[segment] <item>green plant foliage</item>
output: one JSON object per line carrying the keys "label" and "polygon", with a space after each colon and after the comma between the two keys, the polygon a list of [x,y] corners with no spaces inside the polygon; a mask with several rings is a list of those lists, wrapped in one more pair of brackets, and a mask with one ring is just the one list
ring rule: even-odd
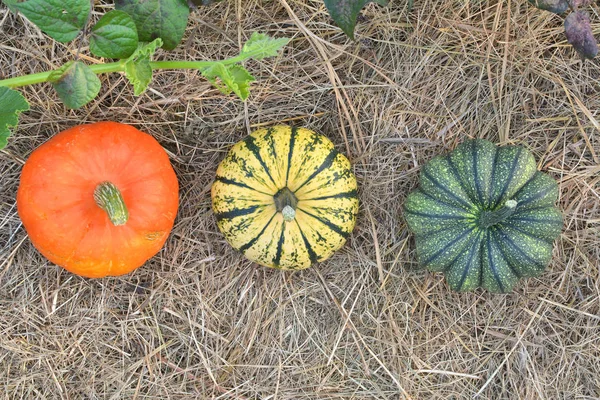
{"label": "green plant foliage", "polygon": [[[93,64],[89,66],[78,60],[71,61],[56,70],[9,78],[0,80],[2,98],[0,120],[0,148],[4,147],[10,132],[8,128],[15,125],[20,113],[30,107],[20,94],[8,89],[50,81],[67,108],[80,108],[98,95],[101,85],[98,74],[116,72],[123,72],[134,88],[134,95],[139,96],[146,90],[151,81],[154,69],[197,69],[223,93],[234,93],[244,101],[249,97],[250,83],[256,79],[239,63],[251,59],[259,60],[277,55],[278,51],[289,42],[286,38],[274,38],[255,32],[245,44],[239,55],[222,61],[151,61],[152,57],[159,47],[171,50],[180,42],[188,21],[189,9],[186,0],[116,0],[116,9],[105,14],[89,31],[90,53],[100,57],[121,59],[115,62]],[[23,12],[31,21],[56,40],[67,41],[76,37],[86,26],[91,10],[90,0],[30,0],[20,3],[16,0],[2,0],[11,10]],[[15,100],[16,93],[21,101]],[[211,2],[204,0],[203,5]]]}
{"label": "green plant foliage", "polygon": [[[254,77],[239,64],[245,60],[262,58],[275,55],[289,40],[271,38],[263,34],[254,34],[244,46],[242,52],[237,56],[221,61],[151,61],[152,54],[162,45],[162,40],[159,38],[150,43],[140,45],[128,59],[116,62],[88,66],[79,61],[72,61],[57,70],[0,80],[0,88],[19,87],[44,82],[52,82],[63,102],[70,108],[77,108],[86,104],[98,94],[100,87],[100,82],[96,75],[101,73],[124,72],[134,87],[134,94],[139,95],[145,91],[152,78],[152,70],[157,69],[197,69],[205,76],[220,90],[225,93],[234,93],[244,100],[249,96],[249,84],[254,81]],[[16,119],[20,110],[0,102],[1,109],[6,111],[8,115]]]}
{"label": "green plant foliage", "polygon": [[558,187],[555,181],[544,173],[537,171],[535,159],[529,151],[519,146],[498,147],[484,139],[465,141],[448,155],[435,157],[421,168],[419,188],[408,195],[404,205],[404,214],[408,227],[415,236],[418,261],[432,271],[444,273],[451,289],[458,291],[469,291],[481,287],[493,292],[509,292],[521,278],[540,275],[551,260],[553,242],[560,234],[562,226],[562,215],[554,205],[558,195]]}
{"label": "green plant foliage", "polygon": [[187,23],[188,17],[190,12],[186,0],[148,0],[144,1],[136,0],[115,0],[115,8],[125,12],[130,15],[133,19],[137,28],[139,40],[143,42],[150,42],[157,38],[161,38],[163,42],[162,47],[167,50],[172,50],[179,44],[183,36]]}
{"label": "green plant foliage", "polygon": [[250,57],[256,60],[260,60],[267,57],[272,57],[277,55],[278,51],[288,43],[290,39],[282,38],[274,39],[265,34],[254,32],[249,39],[243,46],[240,56],[245,57]]}
{"label": "green plant foliage", "polygon": [[18,122],[18,117],[21,112],[29,110],[29,105],[25,98],[18,92],[5,87],[0,87],[0,148],[4,148],[7,144],[7,140],[11,133],[10,128],[16,127]]}
{"label": "green plant foliage", "polygon": [[592,31],[589,14],[583,11],[575,11],[567,16],[564,23],[565,31],[568,41],[583,58],[592,59],[598,54],[598,45]]}
{"label": "green plant foliage", "polygon": [[101,86],[101,82],[94,72],[87,65],[80,61],[70,61],[50,74],[48,81],[52,83],[60,98],[67,107],[74,109],[79,108],[91,101],[98,95]]}
{"label": "green plant foliage", "polygon": [[371,2],[385,6],[388,3],[387,0],[323,0],[331,17],[347,36],[354,39],[354,31],[357,19],[360,12],[365,5]]}
{"label": "green plant foliage", "polygon": [[89,0],[30,0],[20,3],[12,3],[12,7],[16,7],[26,17],[44,32],[57,41],[64,43],[73,40],[85,26],[88,16],[91,11],[91,5]]}
{"label": "green plant foliage", "polygon": [[203,76],[223,93],[226,94],[233,92],[243,100],[247,99],[249,92],[249,84],[256,79],[244,68],[240,65],[227,66],[222,63],[216,63],[207,68],[201,70]]}
{"label": "green plant foliage", "polygon": [[125,62],[125,73],[127,78],[134,87],[134,95],[139,96],[146,90],[152,78],[152,68],[150,64],[151,58],[159,47],[162,45],[162,40],[158,38],[151,42],[146,44],[141,44],[137,49]]}
{"label": "green plant foliage", "polygon": [[137,49],[138,43],[138,36],[136,27],[132,18],[126,13],[122,11],[114,10],[104,14],[91,30],[90,39],[90,52],[99,57],[116,58],[120,59],[129,57]]}

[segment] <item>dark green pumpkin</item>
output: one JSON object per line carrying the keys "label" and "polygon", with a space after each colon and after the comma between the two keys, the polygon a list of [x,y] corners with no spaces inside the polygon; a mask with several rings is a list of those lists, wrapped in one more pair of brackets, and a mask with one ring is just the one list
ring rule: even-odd
{"label": "dark green pumpkin", "polygon": [[418,260],[431,271],[443,272],[451,289],[458,291],[469,291],[482,287],[493,292],[509,292],[520,278],[540,275],[551,260],[553,243],[562,230],[562,215],[555,205],[558,195],[558,187],[555,181],[547,175],[537,170],[534,156],[523,147],[517,146],[498,147],[487,140],[478,139],[465,141],[449,154],[436,157],[423,166],[420,175],[420,186],[409,195],[404,205],[404,213],[409,229],[414,233]]}

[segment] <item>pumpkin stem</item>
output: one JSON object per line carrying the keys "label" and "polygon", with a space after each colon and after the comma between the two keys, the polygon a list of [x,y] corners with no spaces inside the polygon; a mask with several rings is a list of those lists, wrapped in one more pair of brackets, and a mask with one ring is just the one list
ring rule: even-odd
{"label": "pumpkin stem", "polygon": [[129,217],[129,213],[120,191],[115,185],[110,182],[102,182],[96,186],[93,196],[96,203],[99,207],[106,211],[111,221],[115,226],[124,225],[127,221]]}
{"label": "pumpkin stem", "polygon": [[291,206],[287,205],[283,208],[282,212],[284,219],[287,222],[292,221],[295,217],[296,212]]}
{"label": "pumpkin stem", "polygon": [[498,223],[502,222],[512,215],[516,209],[517,203],[515,200],[508,200],[502,207],[494,211],[483,211],[479,218],[479,226],[485,229],[490,227]]}
{"label": "pumpkin stem", "polygon": [[278,212],[282,212],[285,221],[292,221],[295,217],[296,212],[295,212],[297,205],[298,201],[296,197],[292,191],[288,188],[284,187],[277,192],[274,196],[275,205]]}

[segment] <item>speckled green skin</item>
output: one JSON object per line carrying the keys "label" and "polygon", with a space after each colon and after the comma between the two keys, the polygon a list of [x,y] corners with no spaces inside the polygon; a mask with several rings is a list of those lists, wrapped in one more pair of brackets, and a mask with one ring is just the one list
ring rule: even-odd
{"label": "speckled green skin", "polygon": [[[535,160],[530,152],[519,146],[498,147],[486,140],[478,139],[464,142],[448,155],[435,157],[421,169],[419,188],[410,193],[404,205],[404,214],[409,228],[415,235],[417,255],[420,263],[432,271],[443,272],[451,289],[458,291],[472,291],[480,286],[492,292],[509,292],[520,278],[540,275],[551,260],[553,242],[560,234],[562,227],[562,215],[554,205],[558,195],[558,187],[555,181],[547,175],[537,171]],[[480,215],[504,208],[507,201],[512,199],[518,203],[513,212],[504,220],[486,228],[480,225]]]}

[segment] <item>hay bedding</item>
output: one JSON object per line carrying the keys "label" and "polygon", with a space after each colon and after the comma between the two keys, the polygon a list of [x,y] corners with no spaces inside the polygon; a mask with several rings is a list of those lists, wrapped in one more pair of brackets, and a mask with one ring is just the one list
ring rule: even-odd
{"label": "hay bedding", "polygon": [[[66,110],[46,84],[22,89],[32,104],[7,148],[0,152],[0,394],[7,399],[397,399],[467,399],[590,399],[600,397],[599,184],[598,97],[598,60],[582,64],[564,39],[560,18],[534,10],[524,1],[494,2],[417,1],[409,12],[402,1],[393,1],[388,8],[367,6],[357,31],[358,42],[350,42],[331,23],[321,1],[228,1],[193,14],[183,44],[173,53],[160,53],[163,58],[218,59],[234,54],[252,30],[293,38],[282,56],[246,65],[258,77],[246,104],[216,91],[195,72],[160,71],[149,91],[137,99],[120,75],[102,76],[102,96],[79,111]],[[181,183],[181,207],[173,233],[161,253],[131,275],[101,280],[80,279],[49,263],[31,246],[16,214],[15,197],[21,166],[33,149],[55,133],[76,124],[109,119],[129,123],[154,135],[169,152]],[[402,219],[401,206],[407,193],[416,186],[419,167],[436,154],[450,150],[467,137],[480,137],[504,144],[523,144],[535,154],[539,167],[559,181],[566,228],[556,243],[553,261],[543,276],[524,282],[508,295],[450,293],[441,275],[428,274],[415,263],[414,244]],[[217,229],[210,208],[210,187],[216,167],[230,146],[254,128],[281,122],[303,125],[326,134],[352,159],[360,187],[361,210],[356,230],[347,245],[330,260],[303,272],[285,273],[252,265],[227,245]],[[0,7],[0,60],[3,76],[48,70],[72,58],[78,44],[54,44],[31,25]]]}

